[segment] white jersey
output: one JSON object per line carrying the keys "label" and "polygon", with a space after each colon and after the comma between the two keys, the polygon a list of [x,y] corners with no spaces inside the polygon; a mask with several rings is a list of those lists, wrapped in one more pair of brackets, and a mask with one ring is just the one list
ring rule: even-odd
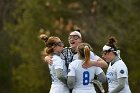
{"label": "white jersey", "polygon": [[[95,54],[91,51],[90,52],[90,59],[97,61],[100,57]],[[78,59],[78,54],[74,54],[73,59],[73,61],[77,59]]]}
{"label": "white jersey", "polygon": [[63,69],[63,74],[66,78],[67,76],[67,70],[65,64],[65,62],[57,55],[53,55],[52,62],[54,62],[50,65],[49,63],[49,68],[52,80],[52,83],[51,88],[49,93],[69,93],[69,91],[65,84],[58,79],[55,72],[55,69],[59,69],[57,68]]}
{"label": "white jersey", "polygon": [[73,90],[73,92],[71,93],[96,93],[94,87],[92,83],[90,83],[94,78],[94,76],[99,74],[103,72],[103,70],[101,68],[93,66],[89,68],[85,69],[82,67],[83,61],[84,60],[78,60],[78,59],[74,61],[69,64],[69,69],[68,76],[75,76],[75,80],[76,80]]}
{"label": "white jersey", "polygon": [[110,63],[108,68],[107,71],[106,78],[107,76],[108,85],[109,91],[108,89],[109,93],[117,87],[118,83],[118,79],[122,77],[126,77],[125,82],[125,87],[122,89],[123,90],[118,93],[131,93],[128,82],[128,72],[127,68],[125,64],[122,60],[120,60],[116,61],[111,67],[111,63]]}

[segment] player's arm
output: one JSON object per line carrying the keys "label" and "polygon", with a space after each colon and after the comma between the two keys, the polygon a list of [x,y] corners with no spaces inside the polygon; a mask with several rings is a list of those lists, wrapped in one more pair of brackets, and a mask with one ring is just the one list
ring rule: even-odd
{"label": "player's arm", "polygon": [[69,88],[69,89],[73,89],[73,88],[75,84],[75,76],[68,76],[67,80],[67,84]]}
{"label": "player's arm", "polygon": [[92,66],[95,66],[103,68],[107,68],[108,66],[108,64],[101,58],[92,52],[90,52],[90,59],[88,63],[89,64],[83,65],[84,68],[88,68]]}
{"label": "player's arm", "polygon": [[67,84],[67,80],[64,76],[63,73],[63,69],[59,68],[57,69],[55,69],[55,71],[57,78],[65,84]]}
{"label": "player's arm", "polygon": [[75,64],[71,64],[74,62],[70,63],[69,65],[69,68],[67,78],[67,84],[69,88],[69,89],[73,89],[76,81],[75,78],[76,75],[74,65],[75,67]]}
{"label": "player's arm", "polygon": [[95,87],[99,93],[105,93],[105,91],[103,87],[102,83],[106,82],[106,78],[105,74],[101,68],[97,67],[96,71],[97,79],[93,79],[92,83],[96,86]]}
{"label": "player's arm", "polygon": [[91,55],[91,59],[96,61],[92,61],[90,62],[94,65],[92,66],[95,66],[103,68],[107,68],[108,66],[108,65],[103,59],[92,52],[90,53]]}
{"label": "player's arm", "polygon": [[99,58],[99,59],[95,61],[96,60],[89,60],[88,64],[84,65],[83,64],[83,68],[88,68],[94,66],[100,67],[103,68],[107,68],[108,66],[108,65],[103,59]]}
{"label": "player's arm", "polygon": [[95,66],[103,68],[107,68],[108,66],[108,64],[101,58],[100,58],[96,61],[92,61],[91,59],[91,62],[92,66]]}
{"label": "player's arm", "polygon": [[63,74],[64,67],[63,66],[63,61],[59,56],[55,55],[54,55],[52,59],[55,71],[57,78],[65,84],[67,83],[66,78]]}
{"label": "player's arm", "polygon": [[103,83],[106,82],[106,76],[104,72],[101,73],[97,75],[97,80],[98,80]]}
{"label": "player's arm", "polygon": [[125,81],[126,77],[122,77],[118,79],[118,84],[117,87],[112,91],[108,93],[118,93],[123,89],[125,85]]}

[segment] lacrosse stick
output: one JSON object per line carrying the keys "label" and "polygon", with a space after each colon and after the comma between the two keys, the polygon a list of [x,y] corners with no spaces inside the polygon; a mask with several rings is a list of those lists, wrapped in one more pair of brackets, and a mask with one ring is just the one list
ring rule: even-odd
{"label": "lacrosse stick", "polygon": [[66,61],[66,65],[68,69],[68,67],[69,63],[72,62],[74,53],[72,52],[72,48],[68,47],[65,47],[62,52],[64,59]]}
{"label": "lacrosse stick", "polygon": [[105,91],[103,87],[101,82],[97,80],[94,79],[94,80],[90,82],[93,83],[99,91],[99,93],[105,93]]}

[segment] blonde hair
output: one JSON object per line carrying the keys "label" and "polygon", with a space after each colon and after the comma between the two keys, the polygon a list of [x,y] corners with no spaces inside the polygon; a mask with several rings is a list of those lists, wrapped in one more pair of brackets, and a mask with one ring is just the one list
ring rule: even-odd
{"label": "blonde hair", "polygon": [[84,59],[84,61],[83,65],[87,65],[90,59],[90,54],[91,48],[89,44],[85,43],[81,43],[78,47],[79,58]]}
{"label": "blonde hair", "polygon": [[90,50],[88,46],[86,46],[85,45],[84,50],[85,60],[84,58],[85,62],[84,61],[83,65],[87,65],[90,59]]}

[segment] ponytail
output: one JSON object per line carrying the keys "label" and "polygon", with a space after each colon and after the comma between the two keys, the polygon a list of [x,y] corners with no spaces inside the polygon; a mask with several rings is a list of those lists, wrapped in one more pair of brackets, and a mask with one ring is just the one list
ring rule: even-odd
{"label": "ponytail", "polygon": [[84,51],[85,59],[84,57],[85,63],[84,61],[83,65],[87,65],[90,59],[90,48],[88,46],[84,46]]}
{"label": "ponytail", "polygon": [[44,41],[45,45],[47,45],[48,37],[45,33],[41,33],[39,37],[40,37],[40,39]]}

